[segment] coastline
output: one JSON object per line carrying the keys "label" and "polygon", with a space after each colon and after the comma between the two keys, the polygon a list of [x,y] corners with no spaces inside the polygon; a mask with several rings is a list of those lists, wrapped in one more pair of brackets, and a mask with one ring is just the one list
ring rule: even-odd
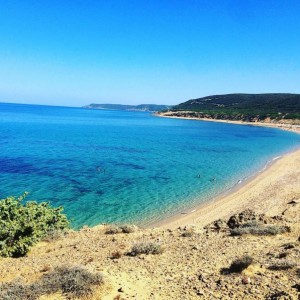
{"label": "coastline", "polygon": [[202,118],[182,117],[174,116],[166,114],[164,115],[155,113],[154,116],[165,118],[172,118],[177,119],[192,120],[203,121],[214,122],[225,123],[241,125],[259,126],[264,127],[269,127],[289,131],[300,134],[300,125],[291,124],[287,123],[280,123],[260,122],[248,122],[240,121],[222,120],[218,119]]}
{"label": "coastline", "polygon": [[174,229],[190,225],[204,226],[212,222],[217,219],[226,218],[238,212],[248,209],[252,209],[259,213],[263,213],[270,216],[276,215],[286,207],[287,203],[292,197],[300,198],[300,185],[297,179],[300,178],[300,149],[283,156],[269,164],[266,168],[253,177],[248,179],[240,186],[235,186],[232,190],[228,191],[206,203],[203,203],[189,210],[189,213],[180,213],[152,224],[149,228],[157,227],[167,229]]}
{"label": "coastline", "polygon": [[[300,148],[288,153],[271,161],[259,172],[248,178],[240,185],[236,185],[231,189],[214,198],[209,201],[198,205],[188,210],[154,223],[148,225],[147,228],[152,228],[157,227],[165,229],[174,229],[190,225],[204,226],[214,221],[214,220],[228,217],[233,214],[246,209],[251,209],[257,212],[272,216],[283,210],[286,206],[291,197],[300,198],[300,185],[296,178],[300,178]],[[271,127],[289,131],[300,134],[300,126],[286,124],[258,123],[216,120],[165,116],[157,115],[161,117],[188,119],[217,122],[221,122],[244,125],[250,125]]]}

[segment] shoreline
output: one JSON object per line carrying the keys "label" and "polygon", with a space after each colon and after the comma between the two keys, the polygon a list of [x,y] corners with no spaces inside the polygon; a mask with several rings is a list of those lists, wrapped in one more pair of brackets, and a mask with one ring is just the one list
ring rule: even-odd
{"label": "shoreline", "polygon": [[[291,194],[295,193],[295,197],[300,197],[300,187],[297,178],[300,178],[300,148],[272,161],[259,172],[249,177],[240,185],[236,185],[231,189],[212,199],[204,203],[202,203],[175,215],[148,225],[147,228],[152,228],[175,229],[179,227],[190,226],[190,225],[205,226],[218,219],[226,218],[243,210],[250,209],[260,213],[264,213],[271,216],[276,215],[286,204],[290,200]],[[283,186],[282,181],[288,183]]]}
{"label": "shoreline", "polygon": [[279,123],[259,122],[248,122],[240,121],[224,120],[218,119],[202,118],[182,117],[175,116],[169,115],[165,115],[157,114],[157,113],[152,115],[163,118],[183,119],[186,120],[207,121],[210,122],[224,123],[240,125],[244,125],[257,126],[264,127],[275,128],[300,134],[300,125],[285,123]]}
{"label": "shoreline", "polygon": [[[189,225],[199,225],[204,226],[218,219],[227,217],[233,214],[246,209],[252,209],[264,214],[275,215],[283,207],[286,205],[287,194],[293,193],[300,194],[300,187],[297,178],[300,178],[300,149],[298,148],[279,157],[275,157],[266,164],[263,169],[245,179],[241,184],[237,184],[228,190],[223,192],[218,196],[203,203],[194,206],[174,215],[158,221],[148,224],[145,228],[153,228],[174,229]],[[289,131],[300,134],[300,126],[290,125],[282,127],[283,124],[261,123],[257,123],[234,121],[224,121],[227,123],[271,127]],[[224,122],[223,120],[202,119],[182,117],[170,117],[190,120],[194,120],[218,122]],[[157,116],[169,118],[169,116],[161,116]],[[274,201],[274,195],[277,195]]]}

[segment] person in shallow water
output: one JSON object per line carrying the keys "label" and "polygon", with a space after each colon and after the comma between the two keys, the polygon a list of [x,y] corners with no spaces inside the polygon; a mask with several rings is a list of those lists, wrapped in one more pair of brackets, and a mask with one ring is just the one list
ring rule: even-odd
{"label": "person in shallow water", "polygon": [[105,169],[103,167],[103,169],[100,167],[98,167],[96,168],[97,172],[105,173]]}

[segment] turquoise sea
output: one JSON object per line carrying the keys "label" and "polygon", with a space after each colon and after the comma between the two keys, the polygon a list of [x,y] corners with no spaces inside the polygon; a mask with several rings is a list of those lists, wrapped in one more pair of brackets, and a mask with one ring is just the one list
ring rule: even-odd
{"label": "turquoise sea", "polygon": [[0,198],[12,195],[19,195],[26,191],[30,192],[29,199],[40,201],[50,201],[54,206],[63,205],[67,214],[71,219],[75,229],[85,224],[94,225],[105,222],[130,222],[145,225],[182,211],[208,200],[233,187],[240,181],[261,170],[269,162],[279,156],[300,146],[300,135],[276,129],[200,121],[172,119],[154,117],[150,113],[102,110],[90,110],[78,108],[9,104],[1,103],[0,108]]}

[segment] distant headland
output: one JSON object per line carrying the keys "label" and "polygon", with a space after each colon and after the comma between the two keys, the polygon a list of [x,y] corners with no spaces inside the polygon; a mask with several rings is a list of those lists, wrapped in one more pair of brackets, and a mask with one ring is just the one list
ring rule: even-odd
{"label": "distant headland", "polygon": [[82,107],[84,108],[91,109],[97,109],[106,110],[104,109],[111,110],[117,110],[136,111],[155,112],[160,111],[167,110],[172,106],[165,105],[147,104],[133,105],[113,104],[95,104],[93,103]]}

